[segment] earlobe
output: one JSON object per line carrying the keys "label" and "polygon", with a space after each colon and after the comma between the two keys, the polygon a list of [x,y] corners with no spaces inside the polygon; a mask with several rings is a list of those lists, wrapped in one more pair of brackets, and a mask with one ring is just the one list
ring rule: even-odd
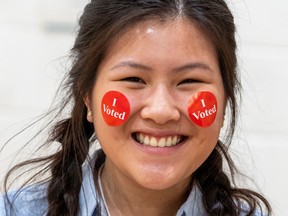
{"label": "earlobe", "polygon": [[91,123],[93,123],[93,115],[91,105],[91,101],[88,95],[89,94],[87,94],[84,99],[84,102],[86,106],[87,110],[87,121]]}
{"label": "earlobe", "polygon": [[92,111],[88,109],[87,112],[87,121],[90,121],[88,122],[93,123],[93,115]]}

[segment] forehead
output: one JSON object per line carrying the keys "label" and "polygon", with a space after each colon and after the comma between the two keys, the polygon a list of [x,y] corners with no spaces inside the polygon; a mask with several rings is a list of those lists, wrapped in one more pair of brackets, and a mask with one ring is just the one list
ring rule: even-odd
{"label": "forehead", "polygon": [[132,26],[123,33],[116,36],[108,48],[103,60],[98,67],[97,77],[109,68],[113,68],[114,66],[126,61],[138,62],[151,68],[154,70],[170,71],[174,68],[178,68],[184,65],[199,63],[200,64],[207,65],[219,75],[219,67],[217,55],[213,44],[211,41],[201,30],[195,23],[183,18],[176,18],[178,19],[164,21],[154,20],[144,21]]}
{"label": "forehead", "polygon": [[[198,26],[196,22],[189,20],[185,18],[180,17],[175,19],[162,20],[158,19],[153,19],[139,22],[133,25],[121,32],[113,38],[108,49],[106,53],[107,55],[111,54],[111,50],[115,51],[126,46],[132,46],[135,42],[140,43],[139,42],[143,41],[143,43],[152,42],[152,38],[153,39],[157,38],[169,45],[171,45],[176,42],[178,46],[182,44],[186,49],[188,45],[197,44],[206,45],[205,49],[209,49],[215,51],[215,48],[213,43],[204,31]],[[159,47],[162,43],[159,43]]]}

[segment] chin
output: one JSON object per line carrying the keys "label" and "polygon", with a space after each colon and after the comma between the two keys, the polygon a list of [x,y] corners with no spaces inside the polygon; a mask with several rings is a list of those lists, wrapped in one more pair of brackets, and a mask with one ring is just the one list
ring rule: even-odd
{"label": "chin", "polygon": [[160,173],[154,175],[150,173],[151,174],[143,175],[146,176],[138,179],[138,184],[142,186],[144,188],[151,190],[165,190],[182,183],[184,182],[183,179],[179,178],[179,174],[178,176],[174,175],[168,175],[162,174],[164,175],[158,174]]}

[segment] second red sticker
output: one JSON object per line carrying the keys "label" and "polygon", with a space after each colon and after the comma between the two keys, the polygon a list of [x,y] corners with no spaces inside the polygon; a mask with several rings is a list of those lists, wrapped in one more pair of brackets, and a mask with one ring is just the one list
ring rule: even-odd
{"label": "second red sticker", "polygon": [[189,102],[188,106],[188,110],[189,116],[192,121],[199,126],[204,127],[208,127],[213,124],[217,114],[217,102],[216,98],[213,93],[206,91],[202,91],[204,92],[199,92],[194,96],[193,96]]}

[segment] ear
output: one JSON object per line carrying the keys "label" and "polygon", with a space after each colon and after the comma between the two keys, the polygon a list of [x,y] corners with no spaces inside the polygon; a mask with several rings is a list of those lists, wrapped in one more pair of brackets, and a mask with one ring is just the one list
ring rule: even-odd
{"label": "ear", "polygon": [[92,106],[92,102],[90,97],[89,94],[87,94],[84,99],[84,102],[86,106],[87,110],[87,121],[91,123],[93,123],[93,117]]}

